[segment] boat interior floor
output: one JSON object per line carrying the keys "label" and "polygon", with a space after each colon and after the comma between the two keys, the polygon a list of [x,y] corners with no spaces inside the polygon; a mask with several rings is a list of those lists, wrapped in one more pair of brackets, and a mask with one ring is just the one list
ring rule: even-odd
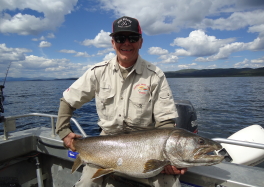
{"label": "boat interior floor", "polygon": [[[63,143],[58,136],[54,137],[51,132],[51,128],[41,127],[10,133],[8,139],[4,141],[3,136],[0,136],[0,148],[1,152],[0,157],[0,186],[9,185],[27,187],[42,186],[49,187],[66,186],[64,187],[73,186],[75,182],[79,180],[82,170],[82,166],[75,173],[71,174],[71,169],[74,159],[69,157],[68,156],[68,150],[63,147]],[[220,187],[229,186],[227,187],[254,186],[264,186],[263,178],[264,174],[264,168],[253,167],[233,164],[229,163],[223,163],[213,166],[205,166],[189,168],[187,173],[181,176],[180,179],[182,183],[191,186],[199,186],[210,187],[215,186]]]}

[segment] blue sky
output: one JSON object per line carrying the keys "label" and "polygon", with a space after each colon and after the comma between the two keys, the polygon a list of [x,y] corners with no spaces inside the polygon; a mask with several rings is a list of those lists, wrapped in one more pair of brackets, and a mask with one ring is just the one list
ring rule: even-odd
{"label": "blue sky", "polygon": [[140,21],[143,32],[143,46],[140,52],[141,56],[159,67],[164,71],[175,71],[183,69],[241,68],[247,67],[254,68],[264,67],[264,0],[223,0],[219,1],[211,0],[132,0],[44,0],[40,1],[32,0],[0,0],[0,77],[4,76],[9,63],[12,62],[8,77],[49,77],[60,78],[79,77],[89,68],[99,62],[113,58],[116,54],[112,48],[110,34],[113,20],[125,15],[136,18]]}

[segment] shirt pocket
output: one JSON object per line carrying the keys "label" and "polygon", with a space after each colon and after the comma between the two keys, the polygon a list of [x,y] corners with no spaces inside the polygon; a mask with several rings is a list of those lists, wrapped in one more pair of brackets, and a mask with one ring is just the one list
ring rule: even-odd
{"label": "shirt pocket", "polygon": [[106,92],[103,91],[99,92],[96,96],[96,104],[97,112],[99,116],[100,119],[111,120],[113,118],[114,114],[114,99],[115,93],[111,90],[110,90]]}
{"label": "shirt pocket", "polygon": [[142,126],[148,125],[146,121],[149,121],[149,119],[147,120],[144,118],[151,118],[152,115],[151,99],[150,97],[130,97],[129,99],[128,116],[129,121],[134,124],[139,124],[144,125]]}
{"label": "shirt pocket", "polygon": [[159,94],[159,98],[160,102],[165,103],[171,102],[170,101],[170,100],[172,96],[169,91],[165,90],[167,91],[164,91]]}

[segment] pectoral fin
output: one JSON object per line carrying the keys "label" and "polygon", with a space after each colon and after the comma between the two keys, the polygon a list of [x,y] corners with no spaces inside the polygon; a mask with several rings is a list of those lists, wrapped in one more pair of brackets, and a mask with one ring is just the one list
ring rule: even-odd
{"label": "pectoral fin", "polygon": [[106,169],[98,169],[92,177],[92,179],[94,179],[99,178],[103,176],[114,172],[114,169],[110,168]]}
{"label": "pectoral fin", "polygon": [[73,165],[72,168],[72,173],[76,171],[82,164],[82,161],[79,155],[78,154],[76,160],[75,160]]}
{"label": "pectoral fin", "polygon": [[165,166],[171,163],[168,161],[162,161],[154,159],[150,159],[152,160],[148,160],[145,164],[144,170],[143,173],[146,173],[160,169],[161,169]]}

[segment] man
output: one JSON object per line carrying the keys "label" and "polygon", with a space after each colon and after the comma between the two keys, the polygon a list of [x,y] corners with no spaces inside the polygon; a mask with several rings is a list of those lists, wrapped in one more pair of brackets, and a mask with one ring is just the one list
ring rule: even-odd
{"label": "man", "polygon": [[[110,60],[99,63],[87,71],[64,92],[60,104],[56,131],[67,147],[75,151],[72,142],[74,138],[79,138],[81,135],[74,134],[70,129],[70,119],[74,110],[81,107],[85,103],[95,98],[97,111],[99,118],[98,124],[102,129],[101,135],[112,134],[129,130],[135,130],[147,128],[175,126],[175,120],[177,113],[172,94],[164,74],[161,70],[152,64],[142,59],[139,54],[139,50],[142,46],[143,41],[141,29],[138,20],[125,16],[118,19],[113,22],[113,31],[110,35],[112,38],[112,45],[116,52],[116,57]],[[154,184],[157,186],[165,186],[160,184],[162,180],[172,180],[174,185],[176,179],[173,175],[185,173],[186,169],[178,169],[173,166],[166,166],[160,177],[145,180],[145,183]],[[85,166],[83,170],[83,174],[80,180],[75,186],[102,186],[105,181],[101,178],[94,180],[89,179],[97,169]]]}

